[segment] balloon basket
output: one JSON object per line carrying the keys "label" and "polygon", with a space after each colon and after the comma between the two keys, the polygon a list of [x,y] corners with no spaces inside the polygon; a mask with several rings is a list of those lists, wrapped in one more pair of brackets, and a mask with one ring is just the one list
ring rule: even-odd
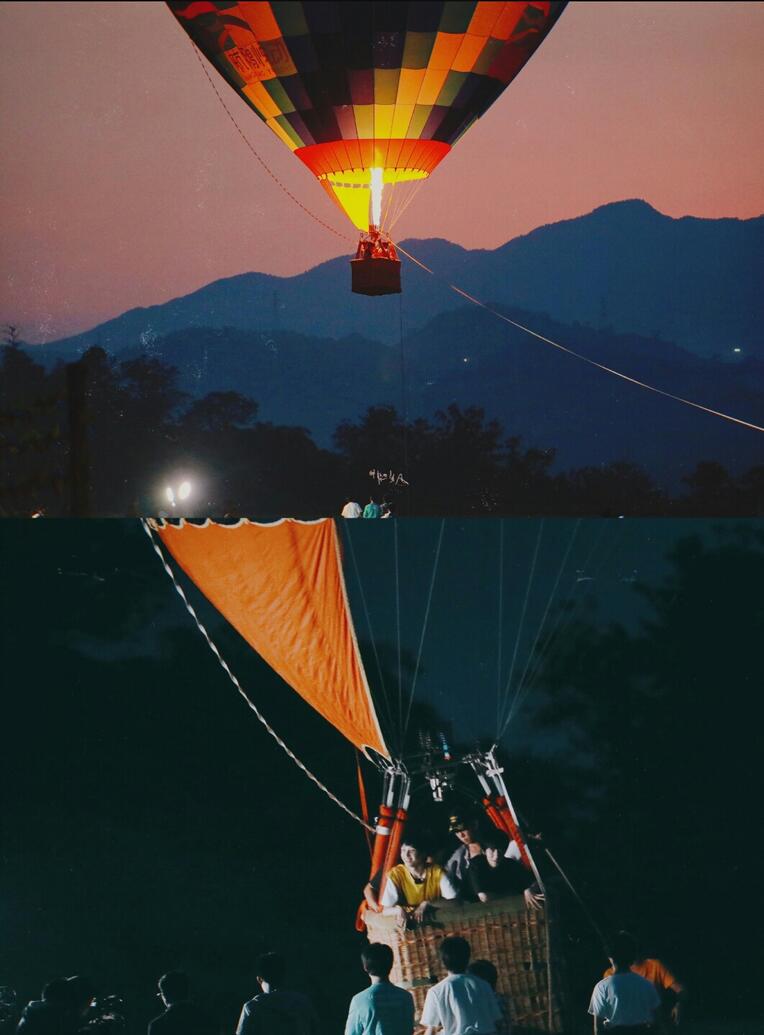
{"label": "balloon basket", "polygon": [[372,296],[384,295],[401,293],[401,285],[400,260],[380,257],[351,259],[351,282],[352,292]]}
{"label": "balloon basket", "polygon": [[563,1033],[563,964],[557,948],[558,937],[551,937],[546,911],[529,911],[522,896],[512,896],[487,903],[442,904],[436,909],[434,922],[401,932],[396,926],[395,918],[368,911],[364,914],[369,941],[387,944],[392,949],[394,961],[390,977],[394,983],[408,989],[414,998],[417,1019],[421,1014],[427,989],[446,975],[437,950],[445,936],[458,935],[467,939],[471,947],[471,960],[488,959],[496,966],[498,974],[496,992],[514,1032]]}

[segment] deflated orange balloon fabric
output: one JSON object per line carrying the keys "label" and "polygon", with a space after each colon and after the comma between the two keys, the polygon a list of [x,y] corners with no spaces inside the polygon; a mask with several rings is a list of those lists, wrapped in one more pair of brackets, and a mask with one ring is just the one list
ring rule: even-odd
{"label": "deflated orange balloon fabric", "polygon": [[370,196],[373,186],[425,180],[463,134],[491,106],[535,52],[562,13],[564,2],[307,2],[184,1],[167,3],[181,26],[228,83],[319,180],[326,191],[361,231],[370,225]]}
{"label": "deflated orange balloon fabric", "polygon": [[367,683],[346,598],[337,530],[331,518],[309,523],[288,519],[275,524],[261,525],[243,521],[236,525],[156,524],[156,530],[168,550],[197,587],[277,673],[356,747],[372,749],[389,758]]}

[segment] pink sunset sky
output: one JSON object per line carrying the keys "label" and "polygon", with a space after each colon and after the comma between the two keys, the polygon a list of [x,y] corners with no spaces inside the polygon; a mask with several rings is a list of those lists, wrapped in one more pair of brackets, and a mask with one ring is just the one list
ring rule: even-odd
{"label": "pink sunset sky", "polygon": [[[355,233],[309,173],[221,81],[221,89],[250,141],[276,176],[314,212],[349,237],[346,245],[302,213],[257,164],[223,111],[187,40],[163,3],[20,3],[0,3],[0,117],[2,121],[2,291],[0,321],[17,325],[26,341],[48,341],[89,328],[132,307],[162,303],[218,279],[253,270],[288,276],[352,249]],[[606,202],[640,197],[668,216],[751,218],[764,213],[764,3],[572,2],[545,43],[518,78],[438,168],[396,228],[398,237],[444,237],[469,248],[494,248],[543,224],[583,214]]]}

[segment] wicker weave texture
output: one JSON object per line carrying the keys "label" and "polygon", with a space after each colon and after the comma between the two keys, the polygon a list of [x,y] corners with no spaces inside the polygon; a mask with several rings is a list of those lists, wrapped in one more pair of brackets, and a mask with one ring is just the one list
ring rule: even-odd
{"label": "wicker weave texture", "polygon": [[[394,961],[391,979],[412,992],[419,1017],[429,987],[445,976],[438,952],[440,943],[447,935],[458,935],[470,942],[472,959],[488,959],[498,970],[497,992],[504,1001],[514,1027],[533,1031],[557,1033],[562,1031],[559,978],[560,968],[553,952],[549,959],[545,912],[532,912],[526,909],[522,898],[508,898],[486,904],[445,905],[438,909],[434,923],[403,932],[397,929],[393,918],[371,913],[366,913],[368,941],[386,943],[393,951]],[[551,1012],[549,989],[551,977]]]}

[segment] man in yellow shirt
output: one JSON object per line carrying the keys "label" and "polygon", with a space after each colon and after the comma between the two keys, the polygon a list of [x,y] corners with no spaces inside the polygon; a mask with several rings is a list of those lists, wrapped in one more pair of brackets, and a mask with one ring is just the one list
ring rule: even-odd
{"label": "man in yellow shirt", "polygon": [[410,917],[420,923],[434,902],[440,899],[454,899],[457,895],[457,889],[443,869],[438,864],[428,862],[423,845],[410,835],[401,844],[401,862],[389,871],[381,899],[384,914],[396,916],[402,924]]}

